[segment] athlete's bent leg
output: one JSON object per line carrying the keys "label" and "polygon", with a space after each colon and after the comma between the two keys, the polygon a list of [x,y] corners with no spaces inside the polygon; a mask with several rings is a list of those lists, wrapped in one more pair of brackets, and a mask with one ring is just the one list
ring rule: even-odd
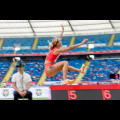
{"label": "athlete's bent leg", "polygon": [[[66,72],[66,77],[67,77],[67,72],[68,72],[68,66],[66,66],[66,64],[67,62],[66,61],[62,61],[55,64],[47,68],[46,71],[49,76],[49,77],[52,77],[58,73],[62,71],[64,66],[64,67],[64,72]],[[67,69],[65,69],[65,67],[67,67]],[[64,67],[65,66],[65,67]]]}
{"label": "athlete's bent leg", "polygon": [[64,84],[68,84],[67,83],[71,84],[75,81],[73,80],[71,80],[67,79],[68,65],[69,67],[69,65],[67,61],[61,61],[63,62],[59,62],[54,65],[51,66],[46,69],[46,71],[49,76],[49,77],[53,77],[53,76],[62,71],[63,72],[63,76]]}
{"label": "athlete's bent leg", "polygon": [[77,72],[81,72],[81,69],[78,69],[71,66],[68,66],[68,70],[71,71]]}
{"label": "athlete's bent leg", "polygon": [[79,72],[83,72],[85,68],[85,64],[84,63],[80,69],[75,68],[71,66],[68,66],[68,70],[70,71]]}

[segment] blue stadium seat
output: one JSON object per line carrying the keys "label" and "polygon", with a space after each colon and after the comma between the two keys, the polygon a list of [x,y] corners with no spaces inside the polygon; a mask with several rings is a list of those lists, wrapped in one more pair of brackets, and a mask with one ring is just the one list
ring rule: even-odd
{"label": "blue stadium seat", "polygon": [[0,83],[2,81],[6,74],[12,62],[13,61],[6,60],[8,61],[3,60],[0,60]]}
{"label": "blue stadium seat", "polygon": [[108,44],[109,41],[111,36],[110,34],[106,35],[95,35],[81,36],[76,36],[75,39],[76,37],[74,44],[76,44],[81,43],[83,39],[88,39],[88,43],[89,41],[93,41],[96,45],[96,43],[104,43]]}
{"label": "blue stadium seat", "polygon": [[116,74],[118,71],[120,67],[120,59],[108,59],[106,60],[92,60],[92,61],[87,71],[86,72],[85,76],[83,77],[83,81],[99,81],[97,82],[108,81],[110,78],[110,74]]}
{"label": "blue stadium seat", "polygon": [[31,49],[29,50],[22,50],[16,52],[18,53],[46,53],[50,50],[46,49]]}
{"label": "blue stadium seat", "polygon": [[[25,60],[23,61],[24,63],[25,70],[24,71],[30,75],[31,75],[32,81],[37,82],[38,82],[38,81],[40,78],[43,72],[44,68],[44,60],[40,59],[42,60]],[[17,72],[18,72],[17,67],[16,67],[13,73],[13,74]],[[9,81],[10,83],[11,81],[12,75]]]}
{"label": "blue stadium seat", "polygon": [[[54,37],[43,37],[39,38],[37,46],[49,46],[48,39],[51,43],[53,38]],[[71,37],[63,37],[62,40],[62,44],[65,45],[69,46],[70,41],[71,39]]]}
{"label": "blue stadium seat", "polygon": [[120,34],[115,34],[114,44],[116,42],[120,42]]}
{"label": "blue stadium seat", "polygon": [[34,38],[5,38],[2,45],[2,49],[4,47],[9,47],[7,46],[12,47],[15,45],[13,44],[20,44],[22,48],[23,47],[26,46],[30,46],[30,49],[32,47],[34,40]]}
{"label": "blue stadium seat", "polygon": [[13,54],[14,52],[14,50],[0,50],[0,54]]}
{"label": "blue stadium seat", "polygon": [[107,50],[105,51],[110,50],[120,50],[120,46],[108,46],[104,47],[96,47],[91,49],[90,51],[104,51]]}

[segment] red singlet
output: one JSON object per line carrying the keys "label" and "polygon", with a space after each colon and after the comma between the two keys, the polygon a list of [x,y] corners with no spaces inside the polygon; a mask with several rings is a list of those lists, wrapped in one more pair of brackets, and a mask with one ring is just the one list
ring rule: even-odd
{"label": "red singlet", "polygon": [[45,72],[47,76],[50,76],[46,73],[46,69],[50,66],[55,65],[53,64],[54,62],[55,63],[57,59],[60,55],[61,54],[56,55],[55,56],[53,52],[56,48],[57,49],[59,48],[55,47],[51,50],[50,50],[46,58],[46,60],[53,62],[53,63],[47,63],[45,65]]}

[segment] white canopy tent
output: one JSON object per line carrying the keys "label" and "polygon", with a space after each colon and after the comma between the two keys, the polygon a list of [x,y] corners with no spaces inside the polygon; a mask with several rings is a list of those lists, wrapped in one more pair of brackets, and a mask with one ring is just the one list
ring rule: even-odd
{"label": "white canopy tent", "polygon": [[76,36],[87,35],[104,34],[109,34],[120,33],[120,20],[0,20],[0,38],[4,38],[19,37],[49,37],[58,36],[61,32],[61,24],[63,24],[64,28],[64,32],[63,36]]}

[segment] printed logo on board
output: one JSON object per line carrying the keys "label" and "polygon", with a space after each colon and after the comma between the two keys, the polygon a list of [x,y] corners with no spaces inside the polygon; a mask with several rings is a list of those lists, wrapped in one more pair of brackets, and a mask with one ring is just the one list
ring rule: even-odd
{"label": "printed logo on board", "polygon": [[41,89],[36,89],[36,95],[39,96],[43,93],[42,92]]}
{"label": "printed logo on board", "polygon": [[2,91],[3,95],[3,96],[7,97],[9,94],[9,90],[7,89],[3,89],[3,93]]}

